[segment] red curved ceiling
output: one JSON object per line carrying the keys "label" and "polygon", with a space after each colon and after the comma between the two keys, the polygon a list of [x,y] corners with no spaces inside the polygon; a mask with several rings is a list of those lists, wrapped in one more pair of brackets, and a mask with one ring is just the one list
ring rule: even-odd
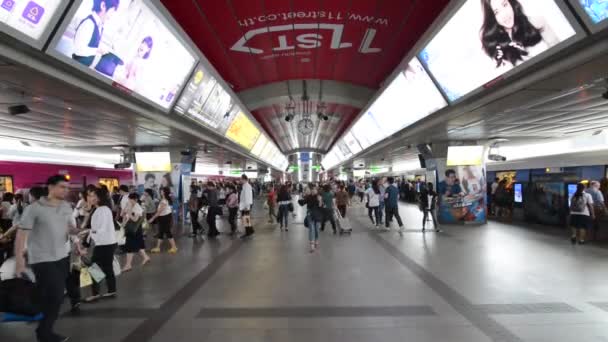
{"label": "red curved ceiling", "polygon": [[[450,0],[218,0],[162,0],[163,3],[222,76],[238,92],[270,84],[289,80],[312,79],[331,80],[358,85],[376,90],[410,50]],[[265,108],[249,108],[257,119],[266,129],[270,129],[276,111]],[[345,103],[341,103],[346,111],[332,113],[341,123],[337,127],[346,127],[358,115]],[[317,141],[317,146],[306,146],[328,148],[341,134],[339,128],[324,142],[314,137],[310,140]],[[281,142],[281,132],[268,131],[284,151],[290,149],[288,145]],[[296,136],[297,132],[290,128],[287,133]],[[283,107],[285,103],[276,103],[273,108]]]}

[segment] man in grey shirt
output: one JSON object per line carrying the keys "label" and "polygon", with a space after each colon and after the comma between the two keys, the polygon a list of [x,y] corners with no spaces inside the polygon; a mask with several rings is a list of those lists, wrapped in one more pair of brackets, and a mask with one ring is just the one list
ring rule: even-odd
{"label": "man in grey shirt", "polygon": [[39,323],[36,333],[39,342],[63,342],[69,339],[58,335],[53,330],[63,299],[66,279],[68,275],[69,265],[68,250],[66,246],[69,230],[75,230],[76,226],[71,207],[65,200],[68,190],[68,183],[64,176],[58,175],[49,178],[47,182],[48,190],[48,197],[44,197],[27,207],[20,222],[15,244],[16,266],[17,275],[20,276],[25,271],[25,262],[24,255],[26,240],[28,261],[36,277],[36,284],[40,295],[42,312],[44,317]]}

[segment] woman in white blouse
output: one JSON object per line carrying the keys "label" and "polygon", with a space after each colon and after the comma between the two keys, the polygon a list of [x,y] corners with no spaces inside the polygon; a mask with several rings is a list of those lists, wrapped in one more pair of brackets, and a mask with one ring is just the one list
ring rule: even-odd
{"label": "woman in white blouse", "polygon": [[89,238],[94,246],[91,262],[96,264],[100,267],[104,274],[108,292],[102,296],[100,294],[100,284],[94,281],[92,287],[92,291],[93,295],[85,300],[85,302],[94,302],[101,298],[114,298],[116,295],[116,280],[113,268],[114,254],[117,247],[117,243],[109,193],[101,189],[96,189],[88,193],[88,201],[91,206],[95,208],[90,218],[91,222],[91,229],[82,233],[89,233]]}
{"label": "woman in white blouse", "polygon": [[[143,260],[142,262],[142,266],[146,265],[150,260],[150,259],[145,250],[145,244],[142,225],[144,219],[143,216],[144,214],[143,209],[138,202],[140,196],[136,193],[132,193],[128,195],[129,202],[127,206],[123,223],[125,227],[126,233],[125,232],[126,242],[124,248],[126,255],[126,263],[121,272],[127,272],[131,270],[134,253],[139,253]],[[128,229],[131,225],[134,229]]]}

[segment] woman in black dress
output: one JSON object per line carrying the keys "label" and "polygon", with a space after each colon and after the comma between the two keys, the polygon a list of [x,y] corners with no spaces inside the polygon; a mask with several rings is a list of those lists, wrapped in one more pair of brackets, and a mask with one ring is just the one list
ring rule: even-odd
{"label": "woman in black dress", "polygon": [[146,265],[150,260],[150,259],[145,250],[145,244],[142,225],[145,219],[143,217],[144,213],[142,208],[139,203],[139,195],[136,193],[132,193],[127,197],[129,198],[128,205],[126,209],[126,214],[124,218],[123,224],[125,231],[126,242],[124,248],[126,255],[126,263],[121,272],[129,272],[132,268],[133,255],[138,252],[143,259],[142,266]]}

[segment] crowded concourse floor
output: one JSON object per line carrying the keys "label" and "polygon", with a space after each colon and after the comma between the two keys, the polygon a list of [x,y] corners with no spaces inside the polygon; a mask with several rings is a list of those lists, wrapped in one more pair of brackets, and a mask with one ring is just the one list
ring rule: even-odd
{"label": "crowded concourse floor", "polygon": [[[370,223],[365,206],[354,199],[347,212],[354,232],[350,235],[333,235],[330,226],[322,232],[317,253],[309,253],[307,231],[303,224],[305,209],[296,206],[296,218],[290,217],[290,231],[285,233],[269,222],[261,200],[256,200],[252,216],[256,232],[252,239],[240,240],[221,233],[218,239],[203,240],[187,238],[188,226],[177,240],[179,253],[154,255],[150,264],[118,276],[118,297],[82,306],[81,315],[71,316],[66,302],[56,329],[71,336],[73,341],[208,341],[467,341],[604,341],[608,339],[608,279],[603,262],[608,250],[600,246],[572,246],[558,233],[492,221],[485,226],[446,226],[443,233],[421,230],[422,214],[415,205],[399,204],[406,231],[400,236],[394,223],[391,231],[378,230]],[[30,342],[35,325],[23,323],[0,324],[0,341]],[[217,220],[221,232],[230,231],[224,217]]]}

